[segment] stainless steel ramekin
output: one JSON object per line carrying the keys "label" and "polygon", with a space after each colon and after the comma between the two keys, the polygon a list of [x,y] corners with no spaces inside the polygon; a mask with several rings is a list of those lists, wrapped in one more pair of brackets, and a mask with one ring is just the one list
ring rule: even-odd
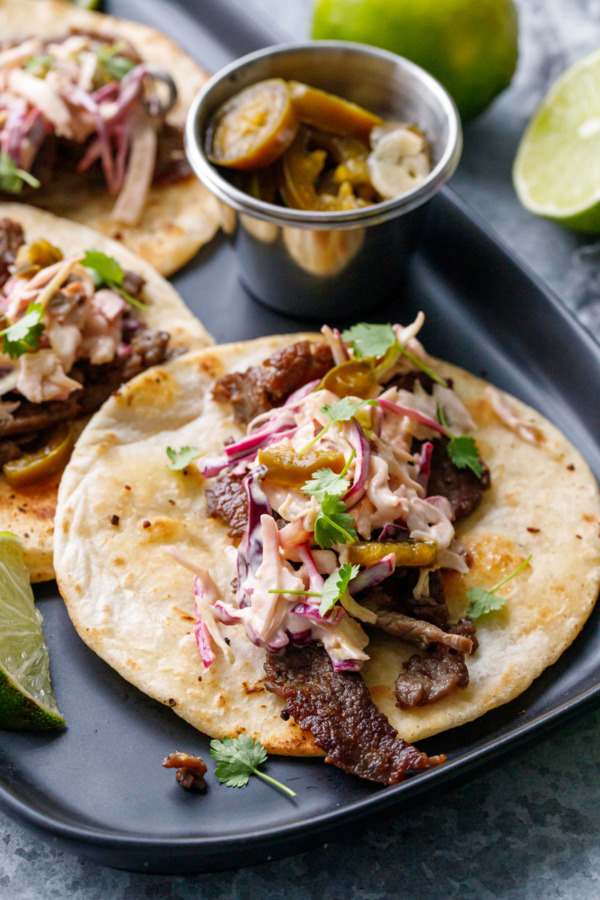
{"label": "stainless steel ramekin", "polygon": [[[278,45],[244,56],[217,73],[195,98],[187,118],[185,141],[189,162],[198,177],[222,203],[225,223],[237,250],[240,278],[255,298],[269,306],[290,315],[317,319],[348,318],[373,310],[399,297],[409,258],[423,227],[425,206],[456,169],[462,146],[460,119],[454,103],[443,87],[423,69],[389,52],[368,46],[340,41],[313,41],[305,43]],[[260,201],[233,186],[207,158],[204,151],[205,131],[213,113],[225,101],[250,84],[273,77],[297,80],[346,98],[389,120],[418,124],[429,140],[433,169],[425,181],[406,195],[357,210],[319,212],[291,209]]]}

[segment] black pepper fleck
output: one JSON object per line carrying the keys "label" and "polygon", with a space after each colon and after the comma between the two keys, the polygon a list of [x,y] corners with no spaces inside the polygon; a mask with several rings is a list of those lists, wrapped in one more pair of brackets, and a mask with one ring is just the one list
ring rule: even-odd
{"label": "black pepper fleck", "polygon": [[151,524],[149,520],[144,520],[143,524],[143,528],[147,529],[147,528],[151,527]]}
{"label": "black pepper fleck", "polygon": [[570,471],[574,471],[575,469],[575,465],[573,464],[571,464],[567,466],[567,469]]}
{"label": "black pepper fleck", "polygon": [[285,708],[280,714],[281,719],[285,721],[289,720],[290,716],[290,714]]}
{"label": "black pepper fleck", "polygon": [[113,514],[110,521],[113,526],[118,526],[120,522],[120,518],[117,514]]}
{"label": "black pepper fleck", "polygon": [[226,645],[230,646],[231,642],[229,638],[225,636],[224,641],[228,644]]}
{"label": "black pepper fleck", "polygon": [[171,708],[176,706],[177,704],[176,700],[172,698],[171,697],[168,701],[168,704]]}
{"label": "black pepper fleck", "polygon": [[527,531],[534,534],[539,533],[541,529],[533,527],[527,527]]}

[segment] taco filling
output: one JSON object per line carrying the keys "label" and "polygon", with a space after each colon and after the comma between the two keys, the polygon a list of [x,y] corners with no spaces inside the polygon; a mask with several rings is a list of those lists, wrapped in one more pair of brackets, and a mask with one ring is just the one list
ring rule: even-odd
{"label": "taco filling", "polygon": [[231,404],[236,420],[247,425],[247,436],[226,445],[222,456],[200,456],[195,465],[209,482],[206,489],[207,514],[228,524],[238,571],[233,596],[220,596],[208,571],[195,568],[194,590],[197,608],[196,639],[204,667],[211,667],[219,650],[229,654],[220,627],[242,623],[249,641],[266,651],[266,688],[286,700],[285,716],[290,714],[337,766],[373,780],[395,784],[405,771],[426,767],[434,762],[401,741],[383,714],[377,710],[359,673],[369,655],[369,636],[378,629],[419,649],[404,664],[396,679],[396,705],[402,710],[433,703],[469,685],[467,658],[477,651],[476,625],[468,616],[450,622],[440,570],[466,573],[470,557],[455,538],[454,522],[476,510],[491,479],[470,433],[476,425],[448,381],[435,374],[416,336],[423,322],[422,313],[410,327],[358,325],[343,334],[324,327],[325,342],[316,345],[306,340],[284,348],[260,365],[219,377],[212,391],[215,401]]}
{"label": "taco filling", "polygon": [[0,190],[9,195],[35,192],[54,179],[58,170],[88,172],[91,178],[102,179],[108,190],[116,199],[110,218],[127,225],[139,223],[150,186],[169,184],[191,176],[184,153],[182,130],[166,122],[166,117],[177,101],[177,89],[171,76],[166,70],[145,61],[130,41],[86,31],[69,31],[65,34],[49,37],[33,37],[3,44],[0,53]]}
{"label": "taco filling", "polygon": [[6,218],[0,220],[0,464],[9,483],[17,488],[39,482],[61,470],[68,460],[75,435],[70,433],[69,423],[96,410],[125,381],[168,357],[169,334],[145,327],[141,319],[148,302],[144,292],[145,279],[133,271],[123,271],[115,259],[93,249],[66,258],[60,249],[43,239],[28,244],[21,223]]}

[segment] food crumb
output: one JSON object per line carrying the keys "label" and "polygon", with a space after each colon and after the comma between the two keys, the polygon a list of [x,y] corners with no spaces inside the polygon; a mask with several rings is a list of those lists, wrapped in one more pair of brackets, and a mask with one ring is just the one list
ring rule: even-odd
{"label": "food crumb", "polygon": [[231,641],[228,637],[224,637],[224,640],[229,647],[231,643]]}
{"label": "food crumb", "polygon": [[151,524],[149,520],[144,520],[143,524],[143,528],[147,529],[147,528],[151,527]]}
{"label": "food crumb", "polygon": [[202,677],[200,674],[197,679],[200,683],[202,681]]}
{"label": "food crumb", "polygon": [[542,530],[541,529],[533,527],[527,527],[527,531],[535,534],[540,532]]}
{"label": "food crumb", "polygon": [[582,538],[583,537],[579,534],[576,534],[575,536],[576,538],[581,540]]}
{"label": "food crumb", "polygon": [[567,466],[567,470],[572,471],[576,470],[575,469],[575,465],[574,464],[570,464]]}
{"label": "food crumb", "polygon": [[131,486],[126,484],[125,487],[124,485],[125,490],[129,491],[131,490]]}
{"label": "food crumb", "polygon": [[280,713],[280,718],[285,721],[288,721],[290,717],[290,713],[285,709]]}
{"label": "food crumb", "polygon": [[176,751],[162,760],[162,766],[166,768],[176,768],[176,780],[183,788],[201,791],[206,790],[206,783],[203,777],[207,770],[207,767],[201,757],[196,757],[180,751]]}
{"label": "food crumb", "polygon": [[118,515],[114,514],[111,517],[110,522],[111,520],[111,525],[116,526],[118,526],[120,522],[120,518]]}
{"label": "food crumb", "polygon": [[177,705],[177,701],[175,699],[171,698],[167,701],[168,703],[168,705],[172,708],[176,706]]}
{"label": "food crumb", "polygon": [[174,500],[173,499],[169,499],[168,501],[171,505],[175,506],[176,504]]}

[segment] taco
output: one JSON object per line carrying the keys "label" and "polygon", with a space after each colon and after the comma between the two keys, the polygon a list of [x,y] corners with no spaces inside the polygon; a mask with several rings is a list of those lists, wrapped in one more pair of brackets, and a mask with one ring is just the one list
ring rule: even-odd
{"label": "taco", "polygon": [[422,318],[409,327],[358,326],[345,333],[272,337],[195,352],[137,377],[107,403],[84,430],[61,483],[55,549],[56,577],[71,618],[84,641],[128,680],[213,737],[248,733],[275,754],[323,755],[346,770],[383,783],[396,783],[406,771],[439,763],[407,744],[469,721],[517,696],[572,643],[594,606],[600,585],[600,493],[588,466],[566,437],[540,414],[462,369],[429,357],[416,337]]}
{"label": "taco", "polygon": [[52,541],[58,480],[78,434],[86,420],[125,380],[181,351],[207,346],[213,340],[185,306],[175,290],[149,264],[119,244],[79,224],[62,219],[23,204],[0,204],[0,465],[0,514],[3,529],[17,533],[23,540],[25,559],[34,582],[53,578]]}
{"label": "taco", "polygon": [[168,275],[188,261],[216,232],[219,222],[217,203],[192,174],[183,151],[183,128],[187,107],[208,76],[170,39],[150,27],[82,9],[68,3],[51,0],[0,0],[0,105],[0,187],[5,199],[22,199],[59,215],[81,222],[126,245],[152,263],[163,274]]}

